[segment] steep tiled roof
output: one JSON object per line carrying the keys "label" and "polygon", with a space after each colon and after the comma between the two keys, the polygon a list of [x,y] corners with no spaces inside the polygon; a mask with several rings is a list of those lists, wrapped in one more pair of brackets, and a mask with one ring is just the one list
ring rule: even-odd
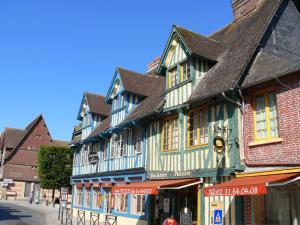
{"label": "steep tiled roof", "polygon": [[[161,76],[154,74],[150,74],[146,75],[137,75],[139,76],[143,76],[147,78],[147,85],[146,82],[144,88],[146,89],[145,92],[149,93],[149,96],[144,99],[140,104],[129,113],[125,119],[120,125],[126,124],[131,121],[140,119],[151,115],[156,113],[160,110],[164,103],[164,98],[163,93],[165,89],[165,78]],[[88,138],[91,138],[96,136],[110,128],[110,117],[108,117],[94,129]]]}
{"label": "steep tiled roof", "polygon": [[124,124],[130,122],[128,121],[136,120],[149,116],[150,116],[156,113],[163,107],[164,103],[164,98],[163,94],[165,90],[165,84],[166,86],[165,78],[161,76],[157,75],[158,76],[152,76],[151,79],[151,87],[149,87],[149,90],[152,94],[144,100],[135,108],[130,112],[122,123]]}
{"label": "steep tiled roof", "polygon": [[117,69],[121,77],[122,82],[125,90],[139,95],[145,96],[149,96],[152,94],[151,91],[152,83],[151,85],[152,78],[151,76],[147,76],[143,74],[139,73],[129,70],[119,67]]}
{"label": "steep tiled roof", "polygon": [[[276,14],[276,17],[272,23],[268,32],[269,36],[263,40],[267,40],[261,44],[261,48],[243,82],[242,87],[244,88],[282,76],[300,69],[300,48],[295,46],[300,46],[300,22],[299,13],[292,1],[288,1],[288,4],[283,4]],[[278,37],[283,41],[277,41]]]}
{"label": "steep tiled roof", "polygon": [[175,26],[175,28],[179,34],[182,38],[190,52],[199,56],[216,62],[219,55],[220,46],[219,45],[219,41],[217,41],[211,38],[207,37],[201,35],[186,29],[186,28]]}
{"label": "steep tiled roof", "polygon": [[108,128],[109,130],[111,117],[110,116],[108,117],[101,122],[91,133],[88,137],[89,138],[90,138],[94,137],[107,130]]}
{"label": "steep tiled roof", "polygon": [[51,140],[53,141],[53,145],[55,146],[64,147],[68,147],[70,143],[71,142],[59,140]]}
{"label": "steep tiled roof", "polygon": [[20,141],[26,132],[27,131],[19,129],[11,128],[6,128],[3,134],[3,147],[10,148],[15,148],[16,146]]}
{"label": "steep tiled roof", "polygon": [[97,114],[107,116],[110,114],[111,110],[111,105],[105,103],[105,97],[100,95],[89,93],[86,92],[85,94],[87,102],[87,103],[89,106],[91,112]]}
{"label": "steep tiled roof", "polygon": [[191,95],[190,102],[192,102],[209,97],[213,96],[223,91],[229,90],[235,87],[242,75],[246,71],[247,66],[255,52],[274,14],[282,0],[274,0],[270,1],[264,1],[255,12],[244,18],[230,24],[223,29],[208,37],[220,42],[220,55],[218,58],[218,62],[208,71],[204,77],[196,86]]}

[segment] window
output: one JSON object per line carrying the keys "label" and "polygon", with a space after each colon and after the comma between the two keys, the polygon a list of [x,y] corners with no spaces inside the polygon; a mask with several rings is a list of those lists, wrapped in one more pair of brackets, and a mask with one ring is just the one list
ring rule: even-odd
{"label": "window", "polygon": [[91,200],[90,202],[91,198],[90,193],[90,189],[85,189],[84,202],[84,207],[89,208],[90,206],[90,204]]}
{"label": "window", "polygon": [[97,154],[99,152],[100,148],[99,143],[93,143],[91,148],[90,149],[90,154]]}
{"label": "window", "polygon": [[75,189],[74,189],[76,192],[75,199],[75,203],[77,206],[81,206],[82,204],[82,189],[77,189],[75,185]]}
{"label": "window", "polygon": [[255,140],[268,139],[273,138],[277,138],[278,136],[277,112],[276,107],[276,96],[274,92],[270,92],[263,95],[261,95],[255,96],[254,102],[255,106],[254,120],[255,132]]}
{"label": "window", "polygon": [[108,151],[107,146],[107,141],[104,141],[103,146],[103,160],[107,160],[107,156],[108,152],[106,151]]}
{"label": "window", "polygon": [[118,109],[118,98],[114,98],[112,102],[112,109],[113,111]]}
{"label": "window", "polygon": [[123,95],[121,95],[120,98],[120,107],[121,109],[124,105],[125,107],[125,99]]}
{"label": "window", "polygon": [[208,112],[207,108],[203,108],[201,109],[195,110],[190,112],[188,118],[188,147],[194,147],[208,144]]}
{"label": "window", "polygon": [[136,127],[133,131],[133,144],[134,154],[138,154],[142,152],[142,129],[140,127]]}
{"label": "window", "polygon": [[170,88],[177,85],[178,83],[177,68],[177,67],[170,69],[168,73],[169,84],[169,88]]}
{"label": "window", "polygon": [[102,208],[102,194],[100,189],[95,189],[94,187],[93,192],[93,208],[96,209]]}
{"label": "window", "polygon": [[134,194],[133,196],[132,194],[132,203],[131,201],[132,209],[132,214],[141,215],[145,215],[145,195],[138,195]]}
{"label": "window", "polygon": [[115,194],[115,211],[120,212],[127,212],[128,208],[128,195],[124,194]]}
{"label": "window", "polygon": [[111,158],[123,156],[127,156],[127,147],[125,142],[127,141],[127,131],[126,131],[122,133],[117,135],[115,133],[112,137],[111,146]]}
{"label": "window", "polygon": [[177,150],[178,146],[178,120],[177,116],[175,119],[173,116],[173,118],[166,120],[163,122],[162,139],[162,151],[172,151]]}
{"label": "window", "polygon": [[190,63],[191,62],[187,61],[185,62],[180,65],[181,81],[183,81],[187,80],[191,78]]}

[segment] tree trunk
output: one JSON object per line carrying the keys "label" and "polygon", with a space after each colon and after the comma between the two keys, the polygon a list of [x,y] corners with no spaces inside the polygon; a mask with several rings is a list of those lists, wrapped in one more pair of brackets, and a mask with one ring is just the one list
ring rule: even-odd
{"label": "tree trunk", "polygon": [[55,189],[52,189],[52,205],[54,208],[55,204],[55,198],[54,200],[55,194]]}

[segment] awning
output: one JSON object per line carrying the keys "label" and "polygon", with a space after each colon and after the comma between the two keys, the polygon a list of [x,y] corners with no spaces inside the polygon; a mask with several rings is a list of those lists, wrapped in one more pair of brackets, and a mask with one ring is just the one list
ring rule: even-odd
{"label": "awning", "polygon": [[76,188],[78,189],[82,189],[83,187],[83,183],[76,183]]}
{"label": "awning", "polygon": [[258,195],[262,195],[267,194],[267,186],[274,186],[280,182],[286,182],[290,180],[294,180],[294,178],[300,177],[300,174],[290,173],[292,174],[283,174],[263,176],[245,177],[238,178],[212,186],[208,187],[204,189],[204,195],[208,197],[213,196],[237,196]]}
{"label": "awning", "polygon": [[202,180],[196,179],[180,179],[178,180],[158,180],[139,182],[129,184],[125,185],[115,186],[112,189],[112,193],[127,194],[154,194],[154,195],[158,194],[159,190],[164,189],[174,189],[178,190],[184,188],[194,185],[202,183]]}

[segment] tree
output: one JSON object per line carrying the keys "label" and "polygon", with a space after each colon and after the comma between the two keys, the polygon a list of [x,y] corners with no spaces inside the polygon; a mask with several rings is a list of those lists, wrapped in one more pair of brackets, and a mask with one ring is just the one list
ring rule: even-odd
{"label": "tree", "polygon": [[38,172],[40,183],[42,188],[47,189],[52,189],[52,201],[54,204],[54,197],[55,189],[60,190],[61,187],[70,187],[70,177],[72,173],[72,150],[66,147],[50,146],[42,146],[39,152],[38,163]]}

